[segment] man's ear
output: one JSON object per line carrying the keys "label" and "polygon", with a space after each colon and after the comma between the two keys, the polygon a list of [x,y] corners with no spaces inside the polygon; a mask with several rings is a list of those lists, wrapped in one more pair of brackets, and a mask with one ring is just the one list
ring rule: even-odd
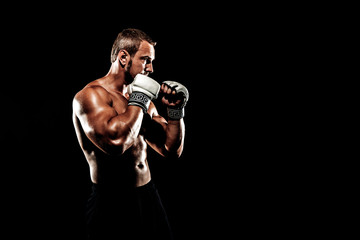
{"label": "man's ear", "polygon": [[123,49],[119,51],[118,56],[118,60],[121,66],[124,68],[130,58],[130,56],[128,52],[125,50]]}

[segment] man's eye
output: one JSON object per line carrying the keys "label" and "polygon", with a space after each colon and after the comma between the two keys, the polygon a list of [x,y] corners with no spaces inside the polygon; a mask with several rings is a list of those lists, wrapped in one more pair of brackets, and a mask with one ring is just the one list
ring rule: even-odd
{"label": "man's eye", "polygon": [[143,62],[147,64],[152,62],[151,58],[147,56],[144,56],[140,58]]}

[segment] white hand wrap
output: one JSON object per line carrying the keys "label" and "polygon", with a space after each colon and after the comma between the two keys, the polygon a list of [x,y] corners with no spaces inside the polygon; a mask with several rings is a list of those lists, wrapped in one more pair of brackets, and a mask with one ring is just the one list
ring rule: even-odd
{"label": "white hand wrap", "polygon": [[128,103],[128,105],[137,106],[141,107],[143,109],[144,113],[146,113],[149,107],[151,100],[156,99],[160,90],[160,86],[156,81],[151,78],[141,74],[137,74],[134,79],[134,80],[128,87],[128,92],[130,96]]}

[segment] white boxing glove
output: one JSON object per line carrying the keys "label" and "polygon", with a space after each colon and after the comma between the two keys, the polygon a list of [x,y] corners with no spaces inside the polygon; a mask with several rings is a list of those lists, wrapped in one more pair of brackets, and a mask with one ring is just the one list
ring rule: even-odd
{"label": "white boxing glove", "polygon": [[128,86],[129,99],[128,104],[130,106],[138,106],[142,108],[144,112],[145,113],[146,113],[149,107],[151,100],[156,99],[160,90],[160,85],[156,81],[149,77],[145,75],[139,74],[137,74],[134,79],[134,81],[130,84]]}
{"label": "white boxing glove", "polygon": [[173,81],[165,81],[161,84],[165,84],[173,90],[177,91],[176,92],[176,94],[181,94],[183,97],[183,99],[180,105],[178,106],[173,106],[175,107],[169,106],[167,109],[168,116],[169,118],[177,120],[182,118],[185,116],[185,112],[184,109],[186,105],[189,98],[189,93],[186,87],[183,85],[177,82]]}

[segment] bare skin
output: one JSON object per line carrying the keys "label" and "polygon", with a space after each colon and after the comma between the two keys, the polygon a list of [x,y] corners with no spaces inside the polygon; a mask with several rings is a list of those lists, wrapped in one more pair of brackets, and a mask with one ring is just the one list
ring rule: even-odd
{"label": "bare skin", "polygon": [[[183,119],[177,120],[167,120],[159,115],[155,105],[151,103],[146,116],[139,106],[128,106],[129,95],[126,88],[137,74],[143,74],[147,75],[153,72],[152,62],[155,57],[155,51],[153,46],[144,40],[135,55],[131,57],[126,50],[121,50],[116,61],[112,65],[107,75],[90,83],[75,95],[73,102],[73,121],[79,143],[89,165],[90,176],[93,183],[100,183],[125,184],[138,187],[146,184],[152,179],[147,159],[147,147],[150,146],[163,157],[172,156],[179,157],[183,151],[185,127]],[[161,102],[167,106],[175,106],[181,103],[181,96],[175,101],[169,102],[167,96],[172,95],[177,98],[177,94],[166,86],[162,85],[160,91],[164,96]]]}

